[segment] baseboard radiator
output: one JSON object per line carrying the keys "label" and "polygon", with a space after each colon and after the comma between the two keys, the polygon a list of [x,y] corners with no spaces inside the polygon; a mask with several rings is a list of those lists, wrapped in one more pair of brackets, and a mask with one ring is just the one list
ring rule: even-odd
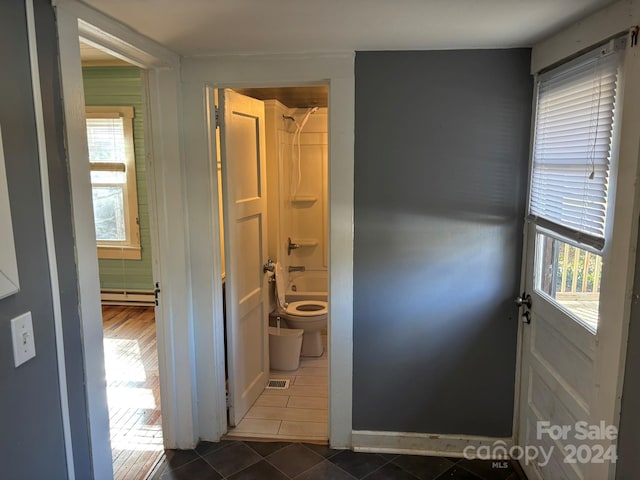
{"label": "baseboard radiator", "polygon": [[102,305],[135,306],[155,306],[155,296],[153,290],[134,290],[112,289],[101,289],[101,301]]}

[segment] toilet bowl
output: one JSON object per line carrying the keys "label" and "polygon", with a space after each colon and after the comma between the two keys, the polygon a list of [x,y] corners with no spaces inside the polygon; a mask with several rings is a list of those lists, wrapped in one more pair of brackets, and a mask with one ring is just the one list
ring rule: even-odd
{"label": "toilet bowl", "polygon": [[304,330],[301,355],[306,356],[318,357],[322,355],[324,351],[321,334],[323,329],[327,327],[327,320],[328,306],[327,302],[312,300],[304,300],[293,302],[286,305],[280,315],[284,320],[289,328]]}
{"label": "toilet bowl", "polygon": [[324,349],[321,335],[322,331],[327,325],[328,307],[328,303],[324,301],[310,300],[303,300],[290,303],[285,303],[285,295],[286,287],[284,284],[284,277],[282,273],[282,267],[278,262],[275,267],[276,293],[278,306],[278,310],[277,314],[284,320],[288,328],[304,330],[303,337],[301,355],[306,356],[317,357],[322,356]]}

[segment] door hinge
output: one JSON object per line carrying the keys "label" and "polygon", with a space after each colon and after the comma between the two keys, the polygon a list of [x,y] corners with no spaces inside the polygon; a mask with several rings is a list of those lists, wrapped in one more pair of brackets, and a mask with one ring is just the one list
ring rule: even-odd
{"label": "door hinge", "polygon": [[156,282],[154,291],[155,305],[158,306],[159,304],[159,294],[161,290],[160,289],[159,282]]}
{"label": "door hinge", "polygon": [[215,106],[215,114],[214,112],[215,118],[216,128],[219,128],[222,124],[222,120],[220,108],[219,106]]}

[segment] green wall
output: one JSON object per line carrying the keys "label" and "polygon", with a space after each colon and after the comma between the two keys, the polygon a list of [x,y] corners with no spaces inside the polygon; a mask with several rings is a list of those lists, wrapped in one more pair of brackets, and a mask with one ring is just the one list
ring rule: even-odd
{"label": "green wall", "polygon": [[84,67],[83,73],[86,106],[134,106],[135,116],[133,122],[138,203],[140,222],[141,260],[99,259],[100,280],[101,288],[132,289],[152,289],[153,285],[148,202],[145,163],[144,120],[145,116],[143,96],[142,71],[136,67]]}

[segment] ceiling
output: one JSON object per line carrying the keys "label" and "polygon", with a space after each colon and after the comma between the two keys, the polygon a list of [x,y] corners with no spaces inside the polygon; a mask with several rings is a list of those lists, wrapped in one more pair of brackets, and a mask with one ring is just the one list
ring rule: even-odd
{"label": "ceiling", "polygon": [[274,53],[325,52],[367,50],[403,50],[506,47],[529,46],[594,11],[612,2],[608,0],[229,0],[83,0],[92,6],[184,56],[214,53]]}
{"label": "ceiling", "polygon": [[324,86],[304,86],[302,87],[286,87],[264,88],[234,88],[235,92],[261,100],[265,100],[276,99],[286,106],[290,108],[328,107],[328,87]]}
{"label": "ceiling", "polygon": [[82,41],[80,41],[80,49],[82,64],[84,66],[131,66],[126,62],[118,59],[109,54]]}

